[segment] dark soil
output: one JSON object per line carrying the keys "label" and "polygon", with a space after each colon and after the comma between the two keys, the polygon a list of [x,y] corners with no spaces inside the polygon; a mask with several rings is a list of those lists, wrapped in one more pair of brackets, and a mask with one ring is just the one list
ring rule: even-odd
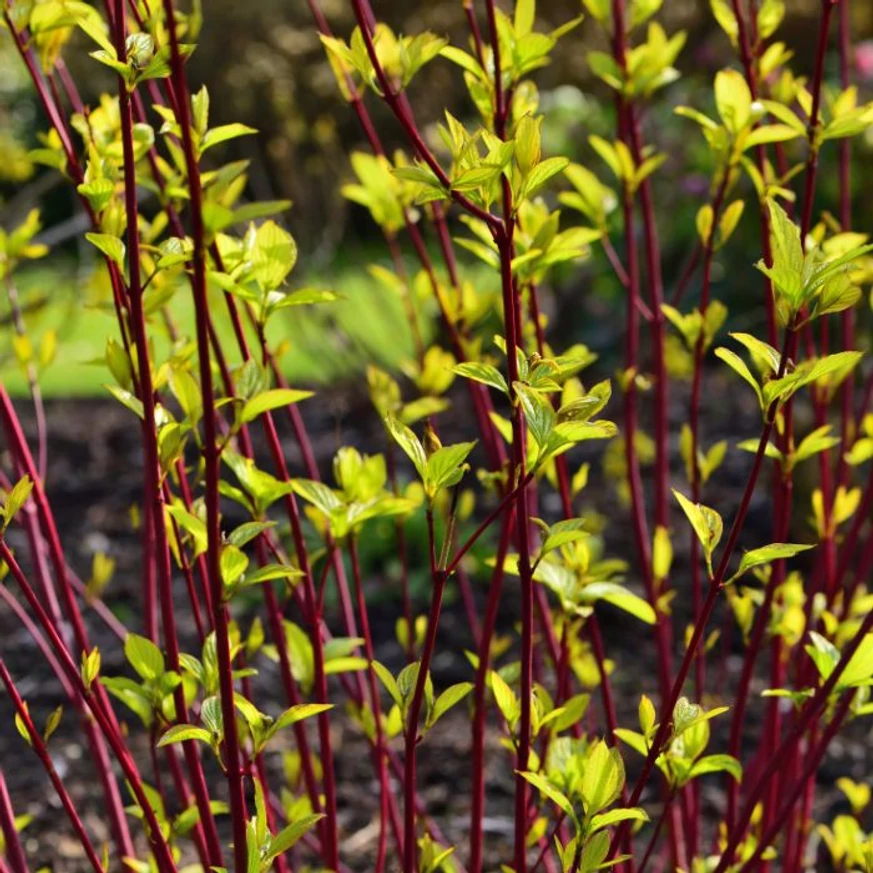
{"label": "dark soil", "polygon": [[[132,414],[112,401],[53,401],[48,408],[50,454],[47,488],[70,564],[82,578],[88,578],[94,552],[105,551],[117,561],[117,570],[104,599],[114,612],[134,630],[138,626],[140,545],[130,520],[130,507],[141,500],[141,473],[138,434]],[[25,846],[32,861],[59,872],[86,870],[85,860],[44,773],[13,727],[8,700],[0,697],[0,760],[17,812],[34,816],[25,833]],[[433,730],[419,751],[420,791],[431,816],[464,861],[468,818],[470,730],[463,706],[456,709]],[[366,740],[348,719],[336,718],[334,732],[340,810],[341,856],[355,870],[368,870],[377,837],[375,784]],[[608,607],[600,615],[609,655],[616,663],[614,683],[621,724],[635,726],[639,693],[655,691],[653,648],[643,627]],[[0,602],[0,650],[39,724],[63,700],[62,691],[32,641],[5,603]],[[328,474],[330,459],[341,440],[372,451],[382,449],[380,427],[362,396],[334,390],[321,396],[322,421],[309,421],[320,466]],[[98,845],[108,837],[94,774],[75,713],[67,712],[51,746],[56,764]],[[512,767],[494,726],[488,736],[487,805],[487,869],[496,869],[509,855],[512,827]],[[705,445],[724,438],[734,442],[757,434],[759,415],[753,399],[733,381],[712,373],[704,400]],[[863,780],[872,770],[866,728],[853,725],[834,744],[819,774],[818,809],[825,820],[841,804],[833,783],[841,774]],[[454,600],[445,611],[433,673],[437,688],[472,677],[462,651],[470,642],[462,608]],[[631,540],[627,516],[595,463],[583,503],[609,518],[607,554],[630,556]],[[728,524],[751,465],[751,455],[731,449],[717,477],[707,486],[706,503],[720,508]],[[398,604],[375,575],[365,583],[380,598],[371,618],[379,645],[376,657],[396,669],[402,665],[402,654],[393,637]],[[111,675],[124,671],[120,646],[93,611],[87,611],[89,631],[102,652],[104,673]],[[274,714],[284,706],[275,665],[262,657],[256,682],[259,707]],[[770,500],[762,496],[753,502],[741,545],[747,548],[767,542],[771,520]],[[704,814],[714,829],[724,810],[720,779],[707,780],[703,790]],[[719,688],[707,703],[729,702],[738,656],[728,653]],[[510,631],[518,617],[517,600],[510,584],[501,616],[502,631]],[[673,603],[677,629],[684,628],[690,615],[690,594],[683,590]],[[678,460],[679,423],[686,416],[679,397],[673,412],[672,450]],[[292,471],[301,471],[299,454],[289,431],[282,436]],[[754,695],[749,714],[749,741],[759,728],[762,708]],[[676,538],[675,578],[688,579],[681,540]],[[8,537],[23,555],[27,550],[20,531],[11,530]],[[138,744],[144,772],[150,773],[145,741]],[[547,518],[558,509],[545,499],[539,513]],[[182,626],[183,641],[194,641],[193,626]],[[638,764],[630,751],[626,756],[631,779]],[[453,421],[446,420],[444,440],[452,441]],[[240,624],[247,628],[250,616],[240,612]],[[724,745],[718,728],[712,746]],[[643,800],[656,806],[658,798],[651,794]],[[798,505],[805,506],[800,479]],[[188,615],[180,598],[179,617]],[[26,417],[27,403],[18,404]]]}

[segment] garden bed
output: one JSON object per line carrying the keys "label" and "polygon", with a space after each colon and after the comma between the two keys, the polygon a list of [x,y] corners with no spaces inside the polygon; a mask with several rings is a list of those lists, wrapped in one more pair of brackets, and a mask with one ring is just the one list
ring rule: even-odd
{"label": "garden bed", "polygon": [[[141,544],[132,524],[131,507],[141,502],[142,485],[138,434],[129,411],[110,399],[49,400],[49,467],[46,484],[66,551],[75,572],[87,580],[95,552],[105,552],[117,562],[114,576],[105,594],[105,602],[130,627],[137,629]],[[5,772],[19,812],[35,816],[25,833],[28,853],[57,873],[74,873],[85,868],[81,846],[73,837],[49,783],[15,730],[0,731],[0,761],[18,761]],[[470,724],[461,708],[449,713],[419,749],[420,795],[446,838],[459,846],[459,860],[463,860],[468,823]],[[367,871],[376,847],[377,791],[366,740],[348,719],[333,719],[343,856],[354,870]],[[332,456],[340,441],[370,452],[384,450],[381,424],[364,397],[336,387],[320,392],[319,420],[308,421],[319,466],[328,477]],[[607,606],[600,612],[608,656],[620,665],[614,678],[620,724],[635,725],[638,695],[655,691],[654,650],[649,635],[634,635],[633,620]],[[6,661],[39,724],[64,700],[60,686],[32,640],[6,605],[0,605],[0,629]],[[74,715],[68,711],[51,745],[57,767],[98,843],[109,837],[100,809],[98,786]],[[499,750],[500,735],[492,721],[487,737],[486,808],[487,869],[494,869],[509,856],[513,823],[513,783],[511,761]],[[754,432],[759,414],[751,396],[716,369],[707,375],[713,388],[705,394],[706,444],[726,438],[733,444]],[[868,730],[859,724],[834,742],[819,776],[818,807],[823,814],[841,801],[833,783],[841,775],[861,779],[870,768]],[[463,610],[455,595],[444,612],[433,673],[437,688],[471,678],[472,672],[462,652],[471,643]],[[403,665],[402,651],[394,639],[394,623],[400,612],[399,600],[378,577],[364,582],[378,606],[371,614],[377,658],[396,670]],[[629,524],[613,490],[595,466],[580,504],[595,506],[611,520],[606,532],[608,555],[630,554]],[[709,488],[713,505],[736,506],[750,465],[749,455],[732,448]],[[104,622],[91,610],[86,612],[93,642],[104,652],[104,674],[117,675],[127,668]],[[268,713],[283,708],[276,665],[261,656],[256,684],[258,703]],[[747,548],[767,541],[772,512],[764,497],[752,505],[742,542]],[[724,812],[723,780],[710,777],[703,790],[704,811],[711,835]],[[709,659],[722,678],[709,705],[728,704],[739,658],[729,654],[720,668],[718,654]],[[518,600],[510,583],[502,608],[499,632],[513,633],[518,616]],[[183,644],[194,645],[195,634],[186,605],[181,598],[177,612]],[[293,474],[300,473],[299,455],[289,430],[282,430],[283,447]],[[683,590],[673,603],[679,629],[690,616],[690,597]],[[761,723],[762,707],[752,704],[747,728],[753,733]],[[7,726],[12,722],[8,700],[0,697],[0,717]],[[673,399],[676,423],[683,417],[681,388]],[[634,752],[623,750],[631,776],[639,763]],[[26,423],[31,423],[27,400],[16,401]],[[677,578],[688,578],[681,557],[677,555]],[[443,424],[448,439],[453,438],[454,422],[449,417]],[[713,747],[724,741],[716,721]],[[147,762],[145,735],[136,747]],[[651,790],[643,797],[646,805],[658,805]],[[719,613],[711,626],[724,627],[724,614]],[[243,612],[238,616],[244,629],[251,618]],[[592,718],[600,716],[595,691]],[[419,592],[418,611],[424,611],[424,592]],[[210,768],[211,779],[221,780],[217,768]],[[802,518],[794,535],[804,537]],[[22,533],[10,531],[13,546]],[[339,631],[336,615],[327,621]]]}

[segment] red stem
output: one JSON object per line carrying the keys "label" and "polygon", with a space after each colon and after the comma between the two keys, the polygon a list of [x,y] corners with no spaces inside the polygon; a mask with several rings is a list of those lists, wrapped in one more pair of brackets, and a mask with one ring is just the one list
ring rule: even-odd
{"label": "red stem", "polygon": [[190,198],[190,216],[192,228],[194,273],[192,279],[195,313],[201,395],[203,407],[204,447],[208,549],[207,554],[213,602],[213,624],[215,628],[219,671],[221,709],[223,717],[225,759],[234,843],[234,861],[236,873],[243,873],[247,868],[246,804],[243,789],[243,777],[236,717],[228,625],[229,617],[223,598],[220,564],[221,536],[218,482],[220,477],[213,381],[210,365],[204,231],[200,174],[192,137],[189,97],[176,29],[173,0],[163,0],[171,51],[172,82],[178,101],[178,119],[181,129]]}
{"label": "red stem", "polygon": [[[171,558],[166,528],[157,437],[154,394],[143,304],[143,291],[140,272],[140,249],[131,99],[124,80],[119,76],[119,107],[124,169],[124,195],[127,224],[130,323],[137,354],[140,396],[144,414],[142,424],[146,510],[144,563],[148,565],[154,560],[157,566],[161,616],[170,669],[178,673],[180,668],[178,639],[173,604]],[[196,800],[209,850],[210,865],[220,866],[224,863],[217,831],[210,805],[210,798],[196,742],[190,740],[182,746],[193,784]],[[115,44],[118,58],[125,63],[126,24],[124,0],[115,0]],[[183,689],[180,683],[173,692],[178,723],[188,723],[188,712]],[[146,603],[147,637],[155,638],[155,628],[151,626],[151,602],[155,592],[148,589]]]}
{"label": "red stem", "polygon": [[[753,55],[743,12],[739,0],[731,0],[732,8],[738,28],[737,40],[745,76],[753,101],[758,99],[758,82]],[[776,343],[777,333],[774,290],[770,278],[765,279],[765,298],[768,332],[768,341],[772,346]],[[763,259],[768,266],[772,266],[772,261],[769,212],[765,201],[760,201],[761,236]],[[756,162],[759,173],[765,174],[767,159],[765,146],[761,145],[755,149]],[[753,16],[753,28],[756,23]]]}
{"label": "red stem", "polygon": [[133,759],[123,742],[105,698],[100,692],[101,685],[97,684],[90,689],[85,686],[78,669],[54,625],[4,540],[0,538],[0,558],[8,567],[11,574],[42,627],[67,675],[68,679],[94,717],[126,779],[148,825],[148,835],[161,873],[176,873],[176,867],[151,805],[144,791],[141,778]]}
{"label": "red stem", "polygon": [[[289,705],[294,706],[300,704],[300,697],[291,667],[282,615],[273,585],[267,584],[263,586],[268,625],[279,657],[280,674]],[[312,762],[312,755],[304,725],[298,721],[293,727],[300,757],[304,783],[314,812],[321,812],[320,796]],[[262,565],[268,562],[263,538],[259,538],[256,544],[259,560]]]}
{"label": "red stem", "polygon": [[[467,359],[461,332],[461,324],[455,324],[449,312],[445,308],[435,271],[420,232],[409,210],[404,209],[405,225],[414,249],[428,278],[438,304],[444,325],[448,333],[452,350],[459,362]],[[502,468],[506,459],[503,444],[488,415],[493,408],[486,387],[468,380],[468,386],[479,426],[492,468],[498,470]],[[432,206],[432,216],[442,254],[450,280],[456,291],[461,289],[454,252],[442,205],[435,202]],[[351,103],[373,152],[378,155],[384,155],[385,151],[353,80],[346,75],[346,84],[351,95]],[[320,32],[328,37],[332,35],[327,21],[315,0],[307,0]],[[288,409],[292,415],[296,414],[296,407],[292,406]],[[318,478],[310,472],[310,478]]]}
{"label": "red stem", "polygon": [[[845,459],[853,433],[853,403],[855,384],[855,375],[853,370],[846,377],[841,387],[841,434],[837,478],[838,484],[845,484],[848,474],[848,466]],[[842,138],[839,145],[839,173],[840,227],[843,232],[851,230],[852,223],[851,170],[851,143],[849,138]],[[845,90],[851,86],[850,70],[851,38],[850,4],[847,0],[839,6],[839,47],[841,87]],[[843,351],[854,349],[855,323],[855,309],[849,306],[841,315],[841,338]]]}
{"label": "red stem", "polygon": [[713,873],[724,873],[745,833],[754,814],[755,805],[759,802],[771,778],[779,772],[787,755],[791,752],[795,744],[817,717],[837,685],[850,660],[873,627],[873,610],[867,614],[849,643],[845,646],[833,671],[819,688],[797,716],[791,728],[771,757],[747,798],[738,822],[729,835],[725,849],[720,861]]}
{"label": "red stem", "polygon": [[478,650],[478,663],[475,680],[471,759],[470,866],[470,873],[481,873],[483,862],[483,833],[485,802],[485,765],[484,750],[485,738],[487,678],[490,667],[491,648],[501,598],[505,561],[512,537],[514,521],[514,507],[509,507],[503,521],[497,552],[495,568],[490,582],[488,598]]}
{"label": "red stem", "polygon": [[440,185],[450,192],[450,196],[468,212],[486,223],[495,232],[501,225],[501,220],[489,212],[479,207],[462,194],[451,189],[451,181],[423,140],[407,102],[395,90],[379,60],[373,38],[373,14],[369,0],[352,0],[352,4],[359,27],[382,94],[382,98],[395,115],[416,153],[432,171],[439,181]]}
{"label": "red stem", "polygon": [[437,566],[433,513],[429,506],[427,514],[432,591],[427,630],[415,686],[406,717],[406,724],[404,733],[405,747],[403,779],[404,811],[403,873],[414,873],[418,870],[417,859],[416,806],[416,747],[420,740],[419,725],[428,673],[435,646],[443,595],[447,578],[446,571]]}
{"label": "red stem", "polygon": [[[29,476],[33,484],[32,497],[43,534],[47,542],[56,586],[60,593],[67,620],[72,628],[74,643],[72,650],[78,655],[91,649],[82,619],[69,582],[68,572],[57,528],[20,424],[4,385],[0,382],[0,414],[7,439],[7,443],[21,471]],[[117,848],[129,856],[134,850],[120,793],[103,741],[91,722],[86,720],[86,730],[100,778]],[[66,627],[57,608],[55,598],[47,598],[46,603],[55,627]],[[100,686],[97,693],[108,708],[107,697]],[[37,557],[42,553],[37,548]]]}
{"label": "red stem", "polygon": [[[705,335],[702,327],[694,351],[694,364],[689,417],[689,425],[691,433],[691,445],[690,450],[692,477],[691,486],[692,494],[690,499],[699,504],[701,487],[699,466],[697,461],[699,446],[699,411],[702,382]],[[730,167],[725,167],[718,187],[712,202],[712,226],[705,244],[703,254],[703,275],[699,311],[705,320],[710,300],[712,269],[715,252],[715,236],[730,177]],[[692,531],[691,540],[691,557],[693,612],[695,623],[698,618],[702,601],[702,583],[700,567],[699,541]],[[697,701],[703,700],[705,669],[705,658],[702,654],[696,661],[695,687]]]}
{"label": "red stem", "polygon": [[[650,308],[653,316],[650,323],[652,342],[654,378],[654,429],[655,437],[654,520],[655,526],[666,526],[668,521],[669,469],[668,424],[668,389],[669,381],[665,359],[665,317],[662,310],[663,296],[663,284],[660,249],[657,232],[657,224],[650,181],[645,178],[639,188],[642,217],[647,278],[650,286]],[[643,146],[639,123],[633,104],[628,103],[627,108],[630,146],[636,165],[643,162]]]}
{"label": "red stem", "polygon": [[[701,501],[701,485],[698,461],[700,424],[699,413],[706,337],[702,322],[699,336],[695,345],[689,417],[691,444],[689,451],[691,462],[691,499],[695,504]],[[729,184],[731,167],[725,166],[711,204],[712,212],[712,225],[703,249],[703,275],[699,310],[704,322],[710,302],[712,267],[715,253],[716,231]],[[690,537],[692,604],[693,622],[698,622],[702,605],[703,583],[701,573],[700,542],[692,531]],[[701,651],[695,661],[695,700],[703,701],[705,683],[706,652]],[[699,827],[686,827],[686,834],[690,842],[689,853],[695,856]],[[690,785],[690,799],[699,807],[700,797],[700,786],[698,781]],[[665,803],[665,814],[671,802],[669,798]]]}
{"label": "red stem", "polygon": [[[517,532],[519,557],[518,568],[521,583],[522,621],[519,736],[516,759],[514,863],[516,873],[526,873],[527,866],[526,851],[527,824],[526,819],[528,783],[520,774],[528,769],[531,737],[531,699],[533,688],[533,654],[534,582],[532,577],[528,498],[528,488],[519,487],[516,498]],[[512,273],[514,223],[511,218],[512,202],[508,182],[504,183],[504,220],[506,230],[497,235],[497,243],[500,259],[509,384],[514,386],[519,378],[515,349],[523,347],[517,310],[518,300]],[[512,411],[512,447],[513,451],[510,481],[525,481],[526,452],[525,425],[520,404],[515,400]]]}
{"label": "red stem", "polygon": [[[292,537],[300,568],[303,573],[303,597],[310,629],[310,638],[313,650],[313,664],[317,702],[328,703],[327,680],[325,670],[322,637],[322,622],[297,503],[293,494],[288,494],[284,501],[292,532]],[[317,716],[322,760],[325,801],[324,837],[321,846],[332,870],[338,867],[337,801],[329,716],[326,711]],[[262,417],[273,461],[279,472],[282,481],[287,482],[290,477],[272,417],[267,414]],[[339,555],[334,554],[335,566],[341,566]]]}
{"label": "red stem", "polygon": [[[37,468],[41,479],[45,481],[47,466],[47,433],[44,404],[35,365],[29,361],[26,366],[26,375],[33,405],[34,413],[34,419],[37,435],[37,453],[38,463]],[[10,311],[14,327],[18,336],[26,337],[27,333],[20,305],[18,291],[10,272],[6,277],[7,290],[10,304]]]}
{"label": "red stem", "polygon": [[[628,303],[625,344],[625,368],[630,377],[625,390],[625,425],[624,442],[634,538],[647,597],[656,613],[655,638],[658,654],[658,677],[662,698],[668,690],[671,667],[669,622],[658,608],[658,595],[652,575],[651,540],[646,515],[646,507],[636,443],[638,420],[638,398],[635,380],[639,367],[639,317],[637,303],[640,299],[639,256],[633,218],[633,194],[627,181],[623,186],[622,205],[626,245],[628,288]],[[653,346],[656,375],[655,424],[656,430],[655,525],[666,527],[666,490],[669,485],[669,476],[663,465],[668,461],[666,437],[666,399],[667,382],[663,364],[663,316],[661,302],[663,297],[657,239],[654,224],[651,196],[642,200],[645,255],[651,289]],[[624,0],[612,0],[613,57],[621,69],[627,69],[626,12]],[[616,103],[620,138],[636,154],[642,148],[631,105],[617,92]]]}
{"label": "red stem", "polygon": [[813,214],[814,196],[818,167],[819,149],[815,141],[818,130],[825,62],[829,32],[829,26],[834,6],[840,0],[821,0],[822,8],[822,17],[818,32],[813,79],[811,84],[812,104],[808,125],[809,152],[806,169],[801,224],[801,241],[804,241],[811,227]]}
{"label": "red stem", "polygon": [[[30,744],[43,766],[74,829],[88,860],[96,873],[103,873],[103,865],[93,846],[72,800],[56,770],[50,754],[40,732],[36,729],[29,712],[16,687],[2,659],[0,659],[0,681],[5,687],[20,720],[24,725],[30,740]],[[7,838],[7,851],[13,846]],[[0,787],[1,794],[4,787]],[[14,848],[12,854],[14,862]]]}
{"label": "red stem", "polygon": [[[384,870],[386,855],[387,839],[389,782],[384,749],[384,737],[381,706],[378,683],[374,667],[375,653],[363,585],[362,575],[356,540],[353,535],[348,541],[349,555],[357,600],[360,624],[368,666],[367,673],[370,695],[370,701],[374,723],[375,740],[373,753],[379,780],[379,804],[380,810],[377,852],[374,870],[379,873]],[[402,853],[403,847],[398,845],[398,854]]]}
{"label": "red stem", "polygon": [[0,831],[4,837],[5,847],[5,859],[8,860],[10,873],[30,873],[26,858],[15,824],[15,817],[5,780],[0,769]]}
{"label": "red stem", "polygon": [[59,662],[55,657],[45,637],[22,606],[5,585],[0,582],[0,597],[15,614],[26,630],[31,640],[35,642],[51,668],[53,673],[60,683],[64,692],[71,701],[77,703],[75,692],[67,679]]}
{"label": "red stem", "polygon": [[[662,706],[660,722],[642,770],[629,799],[629,806],[636,806],[651,774],[656,760],[668,738],[671,728],[673,710],[685,684],[689,671],[724,583],[728,567],[746,518],[764,460],[766,447],[773,429],[776,410],[775,403],[767,412],[752,467],[734,520],[716,570],[711,580],[707,598],[703,605],[700,618],[695,625],[670,693]],[[786,331],[785,345],[782,351],[778,376],[783,375],[789,359],[793,356],[797,341],[797,333],[793,328]],[[613,857],[617,847],[627,828],[627,823],[621,823],[615,830],[608,857]]]}

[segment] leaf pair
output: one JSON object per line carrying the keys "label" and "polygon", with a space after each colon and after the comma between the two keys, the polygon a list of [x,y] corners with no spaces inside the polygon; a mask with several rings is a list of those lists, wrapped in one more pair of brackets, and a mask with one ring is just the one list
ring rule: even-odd
{"label": "leaf pair", "polygon": [[[409,711],[418,681],[421,663],[417,661],[406,666],[395,679],[389,669],[379,662],[373,661],[371,666],[399,711],[402,723],[407,730],[418,732],[420,726],[409,724]],[[474,686],[469,682],[463,682],[452,685],[435,697],[431,678],[429,674],[425,678],[424,694],[425,712],[424,732],[428,731],[452,708],[470,694]]]}
{"label": "leaf pair", "polygon": [[432,503],[440,491],[458,484],[469,467],[465,461],[475,446],[475,442],[462,443],[450,446],[439,446],[429,454],[425,451],[425,447],[412,430],[391,415],[387,415],[384,420],[389,433],[412,462],[423,484],[428,501]]}
{"label": "leaf pair", "polygon": [[[713,577],[712,555],[721,538],[723,530],[723,523],[720,515],[711,508],[692,501],[674,489],[673,493],[690,523],[703,549],[710,576]],[[754,568],[788,558],[815,547],[807,544],[774,543],[745,553],[742,558],[737,572],[725,584],[735,581],[740,576]]]}

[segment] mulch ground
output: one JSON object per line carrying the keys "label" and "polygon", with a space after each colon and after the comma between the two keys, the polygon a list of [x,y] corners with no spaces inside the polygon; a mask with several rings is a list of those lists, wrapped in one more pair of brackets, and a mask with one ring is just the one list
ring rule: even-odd
{"label": "mulch ground", "polygon": [[[136,425],[131,414],[113,401],[52,401],[48,408],[50,459],[47,486],[70,565],[87,579],[94,552],[106,551],[118,565],[105,599],[120,618],[135,628],[138,622],[140,545],[128,511],[141,498],[141,467]],[[25,846],[33,863],[63,873],[88,869],[46,776],[13,727],[8,701],[0,696],[0,760],[17,812],[34,816],[25,833]],[[449,841],[458,843],[459,861],[465,859],[468,816],[470,728],[463,706],[456,708],[433,730],[419,750],[419,787],[430,814]],[[334,727],[343,860],[354,870],[369,870],[377,838],[375,782],[367,742],[346,717],[339,716]],[[653,649],[641,627],[608,608],[601,615],[608,652],[617,665],[614,681],[621,723],[636,727],[636,706],[641,692],[654,692]],[[62,699],[62,691],[30,638],[6,605],[0,603],[0,651],[39,724]],[[340,440],[374,451],[381,450],[380,425],[356,394],[335,390],[322,399],[322,420],[310,422],[318,461],[325,471]],[[54,761],[97,843],[108,837],[94,774],[75,714],[68,711],[51,745]],[[512,831],[512,767],[493,720],[487,739],[487,869],[494,870],[509,857]],[[704,399],[705,445],[720,439],[738,440],[756,435],[759,418],[752,399],[732,381],[713,375]],[[826,820],[841,804],[833,782],[843,774],[861,781],[871,773],[869,725],[853,725],[835,742],[819,774],[818,809]],[[473,677],[462,652],[470,641],[462,611],[457,601],[445,611],[433,673],[437,687]],[[624,557],[631,553],[629,524],[613,492],[595,466],[584,502],[610,519],[606,552]],[[745,482],[751,457],[733,449],[715,479],[707,487],[707,501],[729,517]],[[373,619],[378,659],[399,670],[403,655],[393,639],[398,604],[389,596],[380,596]],[[102,651],[104,673],[114,675],[125,669],[117,641],[92,611],[87,612],[89,630]],[[260,708],[275,713],[283,707],[276,667],[262,657],[256,682]],[[753,503],[742,545],[749,547],[766,543],[771,519],[765,488]],[[704,781],[704,815],[714,828],[725,806],[719,779]],[[729,652],[722,683],[708,703],[728,702],[739,657]],[[518,599],[510,583],[501,616],[501,630],[511,631],[518,616]],[[678,629],[688,620],[690,594],[684,590],[674,602]],[[679,396],[673,410],[672,448],[678,458],[678,424],[686,415]],[[299,456],[289,432],[282,436],[292,470],[300,471]],[[761,707],[755,698],[749,712],[749,739],[760,727]],[[677,537],[676,579],[689,578]],[[134,744],[148,773],[148,754],[144,740]],[[20,532],[10,531],[11,544],[26,552]],[[376,575],[365,584],[376,593],[383,584]],[[638,763],[630,752],[626,756],[631,779]],[[452,440],[453,422],[446,420],[444,442]],[[182,625],[182,638],[193,639],[193,627]],[[545,500],[540,512],[545,515],[556,508]],[[723,742],[717,727],[711,748]],[[27,419],[27,402],[17,404]],[[647,797],[656,810],[657,796]]]}

